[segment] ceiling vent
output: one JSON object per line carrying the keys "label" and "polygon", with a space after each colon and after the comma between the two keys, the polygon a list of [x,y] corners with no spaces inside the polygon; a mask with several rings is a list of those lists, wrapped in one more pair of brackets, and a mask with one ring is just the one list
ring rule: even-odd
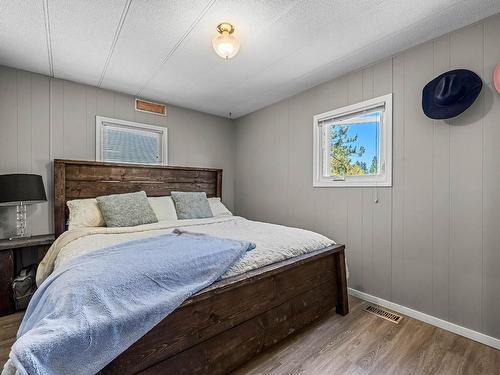
{"label": "ceiling vent", "polygon": [[166,105],[164,104],[156,103],[143,100],[139,99],[135,99],[135,110],[137,111],[155,114],[155,115],[166,116],[166,110],[167,112]]}

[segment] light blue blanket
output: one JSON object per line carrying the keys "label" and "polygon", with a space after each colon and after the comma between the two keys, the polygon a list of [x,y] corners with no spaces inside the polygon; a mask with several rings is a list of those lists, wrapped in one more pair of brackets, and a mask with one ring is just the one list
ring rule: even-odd
{"label": "light blue blanket", "polygon": [[205,235],[178,233],[129,242],[80,256],[52,274],[38,289],[29,305],[12,349],[9,362],[4,371],[16,369],[20,374],[94,374],[134,343],[192,295],[217,280],[246,252],[256,247],[252,243],[221,239]]}

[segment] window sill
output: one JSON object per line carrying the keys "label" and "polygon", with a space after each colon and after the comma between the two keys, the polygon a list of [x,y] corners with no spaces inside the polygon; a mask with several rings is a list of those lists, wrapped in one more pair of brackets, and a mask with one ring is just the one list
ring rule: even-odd
{"label": "window sill", "polygon": [[357,187],[392,187],[392,183],[389,181],[354,181],[350,180],[340,181],[330,181],[313,181],[313,187],[318,188],[316,187],[323,188],[327,188],[350,187],[348,188]]}

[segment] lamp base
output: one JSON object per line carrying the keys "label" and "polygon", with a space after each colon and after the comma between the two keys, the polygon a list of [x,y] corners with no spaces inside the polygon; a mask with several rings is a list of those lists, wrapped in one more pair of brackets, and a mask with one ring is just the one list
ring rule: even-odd
{"label": "lamp base", "polygon": [[16,236],[11,237],[10,240],[18,239],[27,238],[31,237],[31,234],[27,230],[27,207],[25,202],[18,202],[16,212]]}

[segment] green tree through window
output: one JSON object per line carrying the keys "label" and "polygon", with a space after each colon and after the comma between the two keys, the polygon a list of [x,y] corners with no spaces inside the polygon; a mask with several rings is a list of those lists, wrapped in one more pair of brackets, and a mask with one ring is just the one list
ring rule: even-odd
{"label": "green tree through window", "polygon": [[351,157],[356,155],[360,157],[365,153],[365,147],[356,145],[355,144],[358,140],[358,135],[348,136],[349,126],[343,125],[334,125],[330,127],[331,137],[331,149],[330,170],[332,175],[343,176],[351,176],[364,175],[368,173],[367,166],[365,162],[353,162]]}
{"label": "green tree through window", "polygon": [[369,172],[371,174],[377,174],[378,168],[378,161],[377,156],[374,156],[372,160],[372,163],[370,167]]}

